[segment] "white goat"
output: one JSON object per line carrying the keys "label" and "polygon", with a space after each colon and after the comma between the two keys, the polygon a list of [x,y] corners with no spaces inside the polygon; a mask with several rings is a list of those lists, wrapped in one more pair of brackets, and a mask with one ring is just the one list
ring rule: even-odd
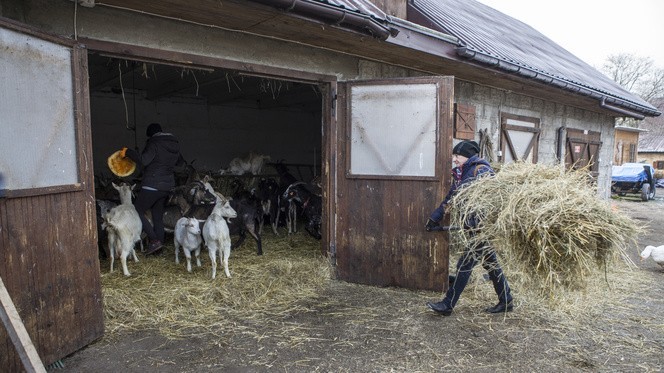
{"label": "white goat", "polygon": [[177,221],[174,231],[175,263],[179,265],[179,249],[181,246],[187,260],[187,271],[192,272],[191,263],[191,252],[194,252],[197,266],[201,267],[201,262],[199,257],[201,249],[202,238],[199,219],[183,217]]}
{"label": "white goat", "polygon": [[265,163],[271,159],[270,155],[265,155],[257,154],[250,152],[247,157],[243,159],[239,158],[235,158],[230,161],[228,169],[219,171],[221,174],[242,175],[246,173],[251,173],[252,175],[256,175],[260,174]]}
{"label": "white goat", "polygon": [[231,240],[228,226],[225,218],[235,218],[237,215],[236,211],[231,207],[229,201],[217,192],[218,199],[210,216],[205,221],[202,234],[209,253],[212,265],[212,279],[216,278],[216,258],[217,252],[219,253],[220,263],[223,264],[226,276],[230,278],[230,274],[228,264],[231,248]]}
{"label": "white goat", "polygon": [[125,184],[118,186],[113,182],[113,187],[117,190],[120,196],[121,204],[115,207],[109,211],[105,218],[105,223],[108,236],[108,242],[111,260],[110,269],[112,273],[114,269],[114,260],[116,255],[120,255],[124,276],[130,276],[126,263],[127,257],[131,254],[135,262],[139,262],[134,247],[135,243],[141,240],[142,223],[138,214],[131,200],[132,192],[135,185],[130,186]]}

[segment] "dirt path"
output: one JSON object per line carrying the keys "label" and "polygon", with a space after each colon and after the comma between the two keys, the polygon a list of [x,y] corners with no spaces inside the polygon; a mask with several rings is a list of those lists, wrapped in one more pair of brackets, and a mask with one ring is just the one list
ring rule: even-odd
{"label": "dirt path", "polygon": [[385,289],[331,281],[316,298],[307,300],[302,306],[303,311],[255,323],[247,321],[235,329],[224,331],[225,338],[204,337],[170,340],[153,331],[139,331],[106,337],[62,361],[67,372],[255,372],[273,371],[294,372],[422,372],[459,371],[490,372],[501,371],[532,372],[590,371],[607,372],[652,372],[664,370],[664,274],[652,260],[640,262],[637,250],[648,244],[664,245],[664,199],[641,203],[637,199],[622,198],[614,201],[615,205],[651,228],[639,240],[639,248],[628,251],[638,266],[626,281],[613,285],[607,295],[621,299],[620,304],[609,303],[585,310],[577,315],[562,316],[518,298],[515,311],[506,315],[488,315],[481,310],[493,302],[489,283],[468,290],[451,317],[440,317],[426,309],[425,302],[440,295],[429,292],[417,292],[400,289]]}

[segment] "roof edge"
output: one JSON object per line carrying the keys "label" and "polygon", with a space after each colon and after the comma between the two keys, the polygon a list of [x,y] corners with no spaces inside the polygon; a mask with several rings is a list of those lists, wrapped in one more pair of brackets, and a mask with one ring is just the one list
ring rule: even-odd
{"label": "roof edge", "polygon": [[642,105],[611,94],[606,92],[591,88],[526,66],[480,51],[468,46],[461,46],[456,48],[456,51],[459,56],[506,72],[515,74],[528,79],[532,79],[551,86],[562,89],[581,95],[590,97],[598,100],[600,107],[638,119],[644,119],[645,116],[656,117],[662,114],[656,108]]}
{"label": "roof edge", "polygon": [[258,3],[274,7],[293,14],[320,20],[341,26],[343,24],[350,26],[354,30],[358,30],[379,39],[384,40],[391,36],[396,36],[398,30],[383,24],[388,20],[381,20],[361,12],[347,9],[343,7],[317,1],[301,0],[248,0]]}

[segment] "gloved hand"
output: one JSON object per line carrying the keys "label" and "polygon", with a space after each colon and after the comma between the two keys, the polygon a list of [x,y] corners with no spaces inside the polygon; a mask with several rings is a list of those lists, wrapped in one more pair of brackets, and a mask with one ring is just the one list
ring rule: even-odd
{"label": "gloved hand", "polygon": [[122,156],[125,157],[129,158],[135,162],[138,162],[140,159],[140,155],[136,150],[124,147],[123,149],[122,147]]}
{"label": "gloved hand", "polygon": [[428,219],[426,224],[425,227],[426,231],[430,232],[430,231],[434,230],[434,228],[439,226],[439,223],[434,221],[430,219]]}
{"label": "gloved hand", "polygon": [[120,154],[122,158],[125,158],[126,156],[127,147],[123,147],[121,150]]}

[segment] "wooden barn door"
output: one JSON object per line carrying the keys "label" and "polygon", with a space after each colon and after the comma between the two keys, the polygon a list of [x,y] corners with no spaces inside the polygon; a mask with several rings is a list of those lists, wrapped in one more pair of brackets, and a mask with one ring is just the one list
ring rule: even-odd
{"label": "wooden barn door", "polygon": [[446,233],[425,232],[424,226],[430,213],[441,201],[450,181],[453,110],[453,77],[436,77],[354,82],[339,84],[339,114],[334,152],[337,158],[334,210],[335,225],[333,233],[337,275],[339,279],[357,283],[418,289],[443,290],[447,285],[448,259],[448,237]]}
{"label": "wooden barn door", "polygon": [[[95,217],[86,51],[71,41],[40,33],[18,23],[0,19],[0,114],[0,122],[3,133],[0,137],[0,172],[4,178],[0,185],[0,274],[31,340],[44,364],[50,364],[80,349],[103,335],[103,312]],[[23,367],[15,348],[4,327],[0,327],[0,371],[23,372]]]}
{"label": "wooden barn door", "polygon": [[601,144],[601,136],[600,132],[567,128],[566,151],[565,163],[567,168],[580,169],[588,166],[591,174],[595,179],[599,174],[599,165],[598,161]]}

